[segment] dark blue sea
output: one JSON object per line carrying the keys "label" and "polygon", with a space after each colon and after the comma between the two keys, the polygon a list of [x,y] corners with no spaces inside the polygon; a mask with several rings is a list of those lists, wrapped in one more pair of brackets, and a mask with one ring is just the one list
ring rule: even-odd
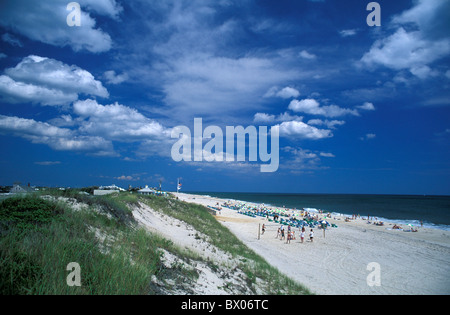
{"label": "dark blue sea", "polygon": [[420,221],[423,221],[423,226],[427,227],[450,230],[450,196],[395,195],[374,195],[352,194],[293,194],[271,193],[246,193],[212,192],[190,192],[194,194],[208,195],[214,197],[259,203],[280,207],[295,208],[299,209],[306,208],[311,208],[328,212],[343,214],[347,215],[358,214],[365,217],[369,215],[376,217],[380,220],[387,220],[399,224],[412,224],[420,227]]}

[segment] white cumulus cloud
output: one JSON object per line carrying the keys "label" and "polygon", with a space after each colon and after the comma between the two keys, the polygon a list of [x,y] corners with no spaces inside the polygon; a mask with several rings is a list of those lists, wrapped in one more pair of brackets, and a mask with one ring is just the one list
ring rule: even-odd
{"label": "white cumulus cloud", "polygon": [[93,135],[99,135],[105,138],[125,142],[127,141],[146,140],[150,138],[162,138],[169,137],[170,132],[158,122],[143,115],[136,110],[127,106],[116,103],[108,105],[102,105],[91,99],[78,101],[73,104],[74,113],[84,119],[80,124],[79,130],[85,133]]}
{"label": "white cumulus cloud", "polygon": [[363,105],[359,106],[356,107],[363,110],[374,111],[375,109],[375,107],[373,103],[369,102],[365,102]]}
{"label": "white cumulus cloud", "polygon": [[96,26],[96,20],[89,14],[91,12],[117,20],[123,8],[114,0],[81,0],[77,1],[81,7],[81,27],[69,27],[66,20],[69,13],[67,10],[67,4],[71,1],[63,0],[41,1],[16,0],[3,3],[0,12],[0,25],[12,31],[16,32],[33,40],[61,47],[69,46],[75,51],[86,50],[95,53],[111,50],[112,42],[110,35],[105,32],[100,28]]}
{"label": "white cumulus cloud", "polygon": [[299,54],[300,57],[305,59],[312,60],[317,58],[317,56],[305,50],[302,50]]}
{"label": "white cumulus cloud", "polygon": [[362,64],[372,68],[379,66],[383,66],[395,70],[408,70],[415,76],[422,79],[437,75],[436,71],[431,69],[431,65],[438,60],[449,56],[450,52],[450,39],[448,35],[448,23],[450,8],[450,2],[439,0],[418,0],[411,9],[405,11],[398,15],[394,16],[389,26],[394,29],[394,33],[384,37],[375,41],[371,48],[361,59]]}
{"label": "white cumulus cloud", "polygon": [[96,80],[91,73],[74,65],[69,66],[60,61],[54,59],[32,55],[23,58],[21,62],[14,67],[5,70],[5,75],[0,75],[0,91],[5,100],[14,103],[27,101],[44,105],[66,105],[78,99],[79,94],[91,95],[102,97],[108,97],[109,93],[100,81]]}
{"label": "white cumulus cloud", "polygon": [[304,99],[300,101],[298,100],[293,100],[289,105],[289,109],[295,112],[302,112],[308,114],[315,115],[319,115],[327,117],[338,117],[348,115],[360,116],[357,110],[345,108],[342,108],[336,105],[332,105],[322,106],[314,99]]}
{"label": "white cumulus cloud", "polygon": [[302,139],[319,140],[317,139],[329,138],[333,136],[332,131],[324,129],[319,129],[313,126],[311,126],[303,122],[299,121],[287,121],[289,122],[284,122],[279,125],[280,136],[291,137]]}
{"label": "white cumulus cloud", "polygon": [[114,70],[108,70],[110,71],[106,71],[103,75],[104,80],[105,79],[108,84],[119,84],[125,81],[129,78],[127,74],[125,73],[120,74],[116,74]]}
{"label": "white cumulus cloud", "polygon": [[70,129],[57,127],[45,122],[42,122],[31,119],[20,118],[15,116],[10,116],[0,115],[0,131],[14,134],[15,136],[19,136],[37,144],[45,144],[55,150],[62,151],[78,151],[95,154],[96,155],[115,155],[111,142],[97,136],[92,136],[80,135]]}

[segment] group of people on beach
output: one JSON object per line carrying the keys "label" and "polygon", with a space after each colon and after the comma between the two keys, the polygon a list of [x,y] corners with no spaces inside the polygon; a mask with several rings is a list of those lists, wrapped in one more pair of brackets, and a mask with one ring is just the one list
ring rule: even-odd
{"label": "group of people on beach", "polygon": [[[285,231],[285,229],[284,225],[281,225],[277,230],[277,234],[275,238],[280,238],[280,240],[286,240],[286,244],[290,244],[290,240],[295,240],[295,231],[289,226],[287,227],[287,231]],[[300,231],[300,239],[301,243],[304,243],[305,234],[306,232],[305,227],[302,227]],[[310,242],[313,242],[314,234],[314,233],[313,229],[310,229],[309,238],[310,238]],[[263,223],[263,235],[265,230],[265,225]]]}

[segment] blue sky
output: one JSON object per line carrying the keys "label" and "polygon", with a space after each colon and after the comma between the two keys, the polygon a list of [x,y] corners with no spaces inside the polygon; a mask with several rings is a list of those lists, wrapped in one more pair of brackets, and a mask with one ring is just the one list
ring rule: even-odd
{"label": "blue sky", "polygon": [[[378,1],[381,9],[381,26],[369,27],[366,22],[368,1],[311,1],[191,0],[145,1],[93,0],[79,1],[82,14],[80,27],[66,25],[68,0],[42,1],[1,1],[0,16],[0,184],[9,186],[15,181],[37,185],[79,187],[114,183],[119,186],[156,186],[161,179],[166,190],[175,190],[177,178],[181,178],[185,191],[224,191],[328,193],[450,194],[450,0]],[[278,126],[280,131],[280,166],[276,173],[261,173],[258,162],[174,162],[169,154],[174,141],[169,135],[175,126],[182,125],[192,128],[195,117],[202,118],[204,126]]]}

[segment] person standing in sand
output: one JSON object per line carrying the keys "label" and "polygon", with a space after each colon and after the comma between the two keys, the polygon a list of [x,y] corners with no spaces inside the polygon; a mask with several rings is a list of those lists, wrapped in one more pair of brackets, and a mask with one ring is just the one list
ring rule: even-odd
{"label": "person standing in sand", "polygon": [[300,235],[301,241],[302,244],[304,241],[305,232],[303,228]]}
{"label": "person standing in sand", "polygon": [[310,240],[310,242],[314,242],[313,241],[314,234],[313,229],[311,229],[309,234]]}

